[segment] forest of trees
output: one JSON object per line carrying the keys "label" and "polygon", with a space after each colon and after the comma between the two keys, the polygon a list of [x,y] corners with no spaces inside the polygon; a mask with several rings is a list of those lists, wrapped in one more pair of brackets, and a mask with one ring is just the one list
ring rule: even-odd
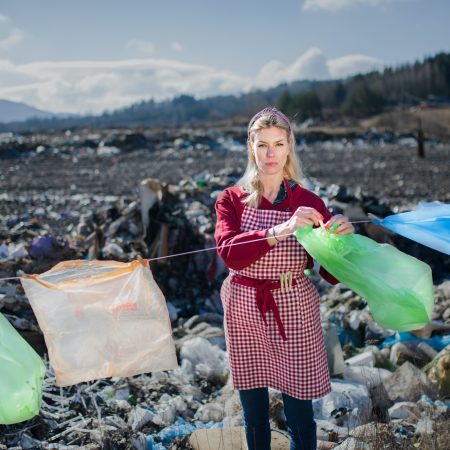
{"label": "forest of trees", "polygon": [[422,62],[403,66],[396,69],[387,68],[382,72],[374,72],[363,75],[359,75],[343,80],[337,80],[313,83],[308,90],[294,92],[287,87],[277,101],[277,105],[299,121],[303,120],[308,117],[324,118],[351,117],[357,118],[370,116],[386,110],[414,106],[427,101],[435,104],[444,103],[450,104],[450,54],[441,53],[433,57],[427,58]]}
{"label": "forest of trees", "polygon": [[374,72],[341,80],[317,81],[299,81],[265,90],[258,90],[237,96],[219,96],[197,99],[189,95],[181,95],[171,100],[156,102],[152,100],[144,101],[125,108],[95,116],[43,119],[34,119],[18,123],[0,124],[0,131],[17,131],[45,129],[63,129],[81,127],[148,127],[188,125],[230,120],[245,120],[256,111],[268,105],[276,105],[292,118],[300,123],[308,118],[329,119],[366,117],[383,111],[413,106],[425,101],[450,104],[450,53],[440,53],[422,61],[394,68],[387,68],[382,72]]}

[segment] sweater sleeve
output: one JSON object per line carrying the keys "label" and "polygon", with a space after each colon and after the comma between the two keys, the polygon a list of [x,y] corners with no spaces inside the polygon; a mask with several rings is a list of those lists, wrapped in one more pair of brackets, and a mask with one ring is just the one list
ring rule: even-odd
{"label": "sweater sleeve", "polygon": [[[240,270],[250,265],[263,256],[272,248],[267,241],[266,237],[267,229],[246,232],[242,232],[240,226],[240,217],[243,207],[240,203],[240,198],[232,198],[229,190],[225,190],[219,197],[215,206],[217,218],[215,233],[216,244],[219,248],[218,253],[225,263],[226,267],[236,270]],[[255,242],[249,242],[257,239],[261,239]],[[235,245],[245,243],[245,245]]]}

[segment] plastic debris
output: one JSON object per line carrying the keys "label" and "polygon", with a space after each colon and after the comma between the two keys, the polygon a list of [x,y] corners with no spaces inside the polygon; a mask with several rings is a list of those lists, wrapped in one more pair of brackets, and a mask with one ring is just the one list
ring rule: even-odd
{"label": "plastic debris", "polygon": [[332,230],[314,229],[310,226],[297,229],[295,234],[298,240],[313,257],[340,281],[344,283],[356,292],[366,298],[374,319],[381,325],[387,328],[403,331],[419,328],[426,324],[431,318],[434,297],[431,270],[429,266],[389,245],[381,245],[366,237],[354,234],[342,235],[335,235]]}
{"label": "plastic debris", "polygon": [[[69,259],[100,260],[110,257],[123,261],[167,255],[214,246],[210,236],[214,226],[213,204],[219,192],[236,181],[245,165],[245,130],[238,126],[231,131],[203,130],[92,130],[88,129],[25,135],[3,133],[0,137],[0,159],[7,176],[0,179],[0,248],[29,249],[34,238],[41,236],[53,237],[62,244],[62,251],[47,257],[32,258],[30,254],[2,260],[0,272],[3,277],[45,272],[60,261]],[[196,370],[200,362],[181,357],[181,367],[167,372],[156,372],[125,378],[109,378],[62,388],[56,386],[52,368],[48,367],[43,387],[44,401],[31,429],[24,423],[0,427],[0,448],[39,447],[55,450],[133,447],[137,450],[159,449],[184,450],[189,447],[189,436],[167,435],[166,445],[159,434],[182,418],[189,427],[242,426],[240,404],[227,375],[217,377],[208,369]],[[423,198],[433,198],[448,202],[448,146],[432,142],[426,147],[432,157],[421,161],[423,170],[409,172],[406,189],[403,168],[410,167],[411,152],[399,146],[399,137],[373,130],[363,135],[324,139],[323,135],[314,131],[301,139],[302,159],[313,173],[320,167],[321,180],[306,180],[307,186],[321,195],[333,214],[343,213],[353,221],[365,221],[369,212],[381,217],[410,209]],[[374,322],[365,299],[342,284],[332,287],[309,271],[321,294],[322,321],[332,324],[342,347],[333,340],[328,355],[342,355],[346,360],[369,349],[374,353],[374,367],[345,365],[342,377],[351,379],[346,390],[365,388],[373,405],[368,417],[361,417],[367,424],[354,428],[359,410],[357,396],[344,394],[328,413],[327,419],[317,419],[319,448],[368,446],[363,434],[376,438],[376,429],[390,446],[405,447],[413,443],[427,449],[427,427],[421,421],[433,416],[433,444],[447,434],[445,418],[448,411],[448,401],[433,401],[423,393],[417,403],[423,417],[416,424],[405,419],[389,420],[388,409],[394,405],[379,380],[384,381],[396,368],[389,358],[394,344],[389,339],[394,333]],[[188,256],[151,262],[152,274],[167,299],[178,356],[186,342],[196,337],[204,338],[216,349],[225,350],[219,289],[226,272],[220,257],[209,251]],[[439,354],[424,367],[418,365],[431,358],[417,359],[426,346],[448,336],[450,320],[450,263],[448,256],[372,223],[355,223],[356,230],[378,242],[389,243],[431,266],[436,288],[432,322],[412,335],[425,341],[403,341],[410,352],[412,362],[438,388],[437,371],[446,367],[436,364],[445,353]],[[0,283],[0,309],[8,320],[40,354],[45,355],[47,349],[34,314],[19,284],[14,281]],[[147,197],[138,191],[138,177],[155,177],[155,201],[146,204]],[[133,430],[130,418],[137,407],[158,417],[158,425],[151,420]],[[279,399],[271,391],[271,419],[274,426],[284,428]],[[331,171],[335,185],[322,186]],[[228,433],[217,430],[217,439],[229,437]],[[372,345],[381,346],[377,353]]]}
{"label": "plastic debris", "polygon": [[57,385],[64,386],[105,377],[120,376],[130,376],[146,372],[173,369],[178,367],[166,303],[145,261],[135,261],[127,264],[110,261],[67,261],[42,274],[24,277],[21,281],[45,336],[51,363],[55,371]]}
{"label": "plastic debris", "polygon": [[417,208],[413,211],[403,213],[385,217],[383,220],[375,220],[374,223],[377,223],[395,232],[415,241],[439,251],[450,255],[450,204],[434,203],[427,203],[423,202],[418,204]]}
{"label": "plastic debris", "polygon": [[42,385],[45,373],[45,367],[40,358],[36,353],[19,334],[0,312],[0,424],[13,424],[30,419],[38,414],[42,400]]}

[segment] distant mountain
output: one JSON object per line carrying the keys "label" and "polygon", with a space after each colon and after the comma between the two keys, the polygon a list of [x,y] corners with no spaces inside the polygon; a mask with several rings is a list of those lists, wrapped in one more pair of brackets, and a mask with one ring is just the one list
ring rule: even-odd
{"label": "distant mountain", "polygon": [[28,105],[24,103],[8,101],[8,100],[0,100],[0,123],[20,122],[25,121],[32,118],[47,119],[51,118],[55,116],[55,114],[38,109]]}

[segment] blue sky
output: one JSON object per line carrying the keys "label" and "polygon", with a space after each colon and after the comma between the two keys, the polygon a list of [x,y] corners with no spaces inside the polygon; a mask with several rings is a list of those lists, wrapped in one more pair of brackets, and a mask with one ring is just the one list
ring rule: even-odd
{"label": "blue sky", "polygon": [[213,0],[130,0],[124,1],[88,0],[0,0],[0,98],[24,102],[48,111],[77,113],[98,112],[124,106],[143,99],[153,98],[158,100],[185,93],[201,97],[212,95],[246,92],[259,87],[266,88],[284,81],[344,77],[358,72],[411,62],[442,51],[450,52],[450,0],[288,0],[277,2],[265,0],[231,0],[218,2]]}

